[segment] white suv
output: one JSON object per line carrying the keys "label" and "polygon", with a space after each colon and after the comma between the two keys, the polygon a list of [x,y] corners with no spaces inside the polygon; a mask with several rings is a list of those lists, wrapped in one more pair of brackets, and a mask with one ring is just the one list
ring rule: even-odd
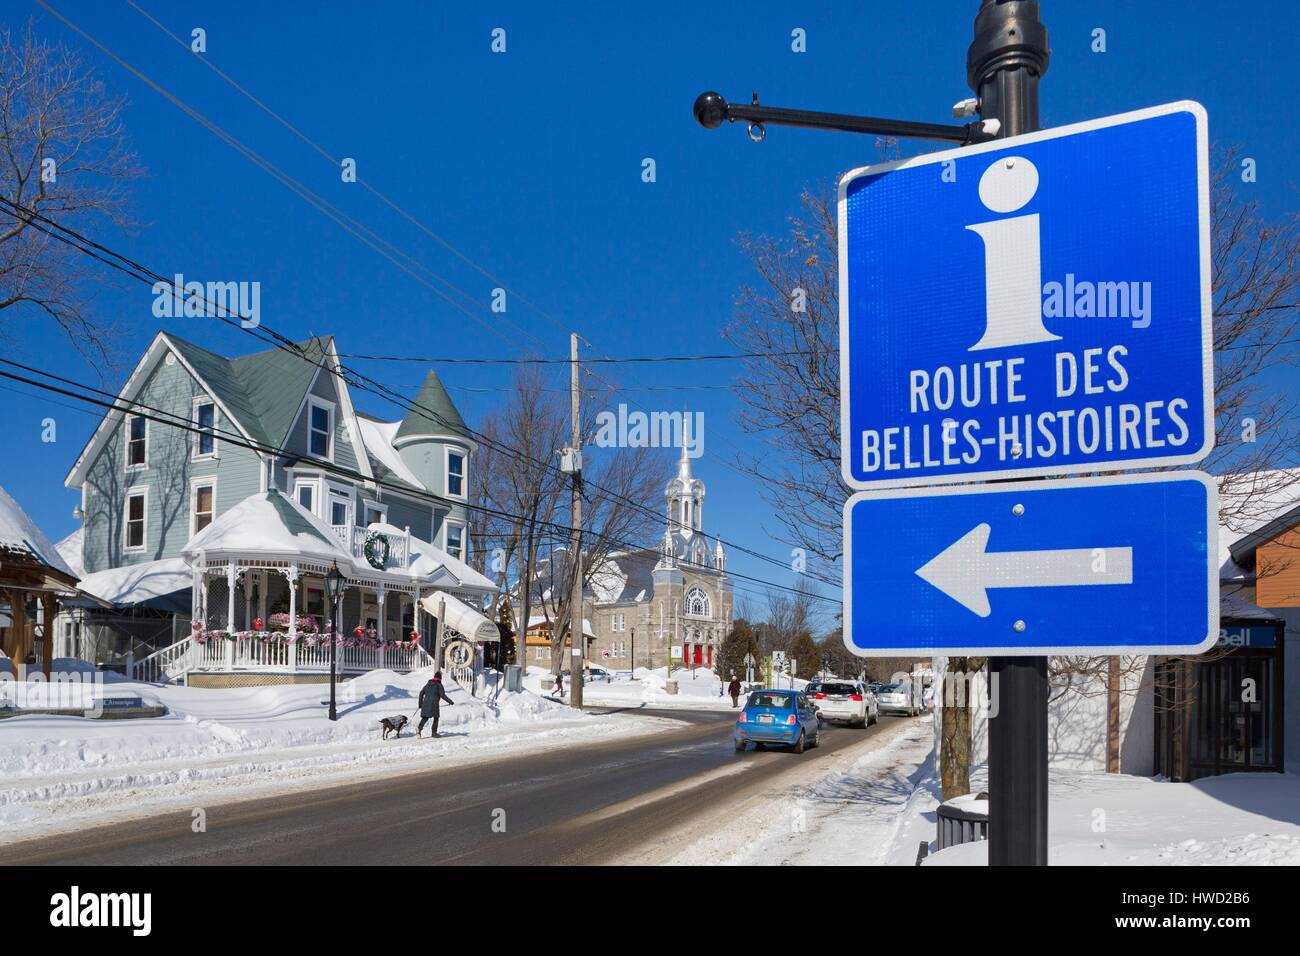
{"label": "white suv", "polygon": [[878,720],[879,709],[876,697],[860,680],[825,679],[818,682],[814,693],[810,695],[820,718],[827,721],[844,721],[856,726],[864,727]]}

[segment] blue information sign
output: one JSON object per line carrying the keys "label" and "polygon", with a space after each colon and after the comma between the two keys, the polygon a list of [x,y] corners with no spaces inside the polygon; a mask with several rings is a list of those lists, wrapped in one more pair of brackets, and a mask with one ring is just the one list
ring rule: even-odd
{"label": "blue information sign", "polygon": [[1202,459],[1214,444],[1206,113],[1198,103],[1182,102],[850,172],[839,183],[839,225],[843,474],[850,486],[864,489],[1186,464]]}
{"label": "blue information sign", "polygon": [[1200,653],[1218,640],[1217,493],[1213,478],[1194,471],[858,493],[845,507],[845,641],[850,650],[865,656],[1056,654]]}

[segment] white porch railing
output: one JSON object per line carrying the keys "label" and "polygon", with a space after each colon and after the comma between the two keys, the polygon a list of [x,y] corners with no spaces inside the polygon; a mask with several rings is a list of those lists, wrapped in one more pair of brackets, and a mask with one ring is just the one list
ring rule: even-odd
{"label": "white porch railing", "polygon": [[[134,679],[157,683],[176,681],[189,672],[219,673],[250,672],[327,673],[330,668],[330,648],[326,642],[309,645],[305,642],[269,641],[246,638],[213,638],[201,643],[190,636],[135,663],[131,675]],[[407,672],[433,665],[433,659],[421,646],[401,647],[391,644],[355,647],[341,646],[336,648],[336,671],[341,674],[357,674],[379,669]]]}
{"label": "white porch railing", "polygon": [[[371,532],[367,528],[351,524],[331,526],[333,533],[345,550],[355,558],[365,560],[365,544]],[[410,554],[410,535],[408,527],[404,533],[390,533],[380,532],[387,540],[389,547],[388,557],[383,566],[384,570],[395,568],[402,569],[408,565]]]}

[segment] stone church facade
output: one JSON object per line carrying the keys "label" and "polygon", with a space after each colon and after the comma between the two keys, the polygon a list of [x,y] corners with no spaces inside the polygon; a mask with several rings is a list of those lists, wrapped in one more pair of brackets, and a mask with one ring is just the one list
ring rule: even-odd
{"label": "stone church facade", "polygon": [[704,531],[705,482],[694,476],[690,459],[683,450],[675,475],[665,486],[666,531],[658,547],[611,554],[586,591],[584,610],[596,637],[589,639],[588,662],[614,670],[664,667],[673,648],[675,665],[711,667],[733,620],[733,582],[726,572],[726,555],[720,539],[710,540]]}

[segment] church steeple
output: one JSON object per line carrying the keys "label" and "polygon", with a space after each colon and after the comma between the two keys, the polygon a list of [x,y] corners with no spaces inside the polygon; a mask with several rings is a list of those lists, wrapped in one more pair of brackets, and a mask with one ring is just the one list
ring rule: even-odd
{"label": "church steeple", "polygon": [[690,456],[684,442],[679,460],[676,475],[665,487],[668,531],[670,535],[675,533],[688,540],[697,532],[702,531],[702,515],[705,484],[694,476]]}

